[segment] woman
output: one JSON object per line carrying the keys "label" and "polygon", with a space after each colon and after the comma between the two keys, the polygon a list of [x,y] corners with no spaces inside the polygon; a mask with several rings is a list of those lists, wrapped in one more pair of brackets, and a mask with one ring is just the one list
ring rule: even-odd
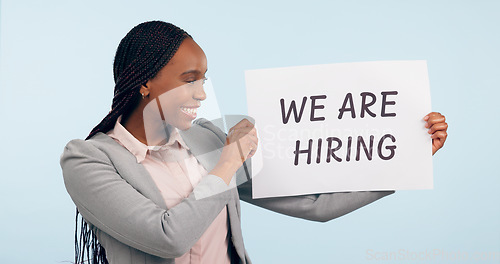
{"label": "woman", "polygon": [[[91,132],[85,140],[74,139],[67,144],[61,157],[61,165],[67,190],[77,207],[77,227],[79,212],[82,216],[80,240],[75,233],[76,263],[84,262],[84,255],[94,263],[251,263],[244,247],[240,224],[240,199],[265,208],[288,215],[316,221],[327,221],[345,214],[392,193],[394,191],[331,193],[252,200],[251,180],[236,186],[237,181],[244,182],[246,175],[242,165],[252,156],[258,145],[255,128],[246,118],[233,127],[226,135],[209,121],[202,119],[195,120],[197,108],[206,97],[202,86],[207,68],[207,60],[202,50],[186,32],[171,24],[159,21],[151,21],[135,26],[121,41],[116,53],[114,65],[115,92],[111,111]],[[433,154],[444,145],[447,125],[442,114],[432,113],[425,118],[433,139]]]}

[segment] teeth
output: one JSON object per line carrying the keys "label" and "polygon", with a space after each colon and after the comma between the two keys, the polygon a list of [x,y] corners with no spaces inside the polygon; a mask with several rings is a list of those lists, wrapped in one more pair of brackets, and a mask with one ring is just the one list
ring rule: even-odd
{"label": "teeth", "polygon": [[187,108],[181,107],[181,110],[186,113],[191,115],[195,115],[197,111],[197,109],[195,108]]}

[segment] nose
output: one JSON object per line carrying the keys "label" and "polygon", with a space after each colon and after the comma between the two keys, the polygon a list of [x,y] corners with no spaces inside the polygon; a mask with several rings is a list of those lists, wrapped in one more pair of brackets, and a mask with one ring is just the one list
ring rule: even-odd
{"label": "nose", "polygon": [[194,92],[193,98],[198,101],[202,101],[206,99],[206,94],[204,90],[204,86],[202,82],[201,85],[197,85],[196,89],[195,90],[195,94]]}

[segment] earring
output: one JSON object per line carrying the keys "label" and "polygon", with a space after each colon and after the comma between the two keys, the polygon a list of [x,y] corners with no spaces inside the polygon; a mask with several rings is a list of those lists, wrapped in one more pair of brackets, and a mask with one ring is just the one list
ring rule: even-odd
{"label": "earring", "polygon": [[145,99],[145,95],[146,94],[142,93],[142,99]]}

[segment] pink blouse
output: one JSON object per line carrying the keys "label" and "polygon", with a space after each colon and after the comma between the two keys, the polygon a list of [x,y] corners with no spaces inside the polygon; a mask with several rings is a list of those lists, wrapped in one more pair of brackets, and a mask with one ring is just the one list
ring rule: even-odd
{"label": "pink blouse", "polygon": [[[168,208],[172,208],[179,203],[191,193],[202,177],[207,175],[208,173],[205,169],[189,151],[189,147],[185,144],[176,128],[170,126],[170,136],[166,144],[159,146],[148,146],[139,141],[127,130],[121,124],[121,115],[116,122],[114,128],[106,133],[121,145],[131,152],[136,158],[138,163],[142,164],[150,174],[156,184],[162,195]],[[219,214],[201,237],[190,250],[180,257],[175,259],[175,264],[196,264],[205,263],[209,264],[214,263],[230,264],[229,237],[229,224],[226,207]]]}

